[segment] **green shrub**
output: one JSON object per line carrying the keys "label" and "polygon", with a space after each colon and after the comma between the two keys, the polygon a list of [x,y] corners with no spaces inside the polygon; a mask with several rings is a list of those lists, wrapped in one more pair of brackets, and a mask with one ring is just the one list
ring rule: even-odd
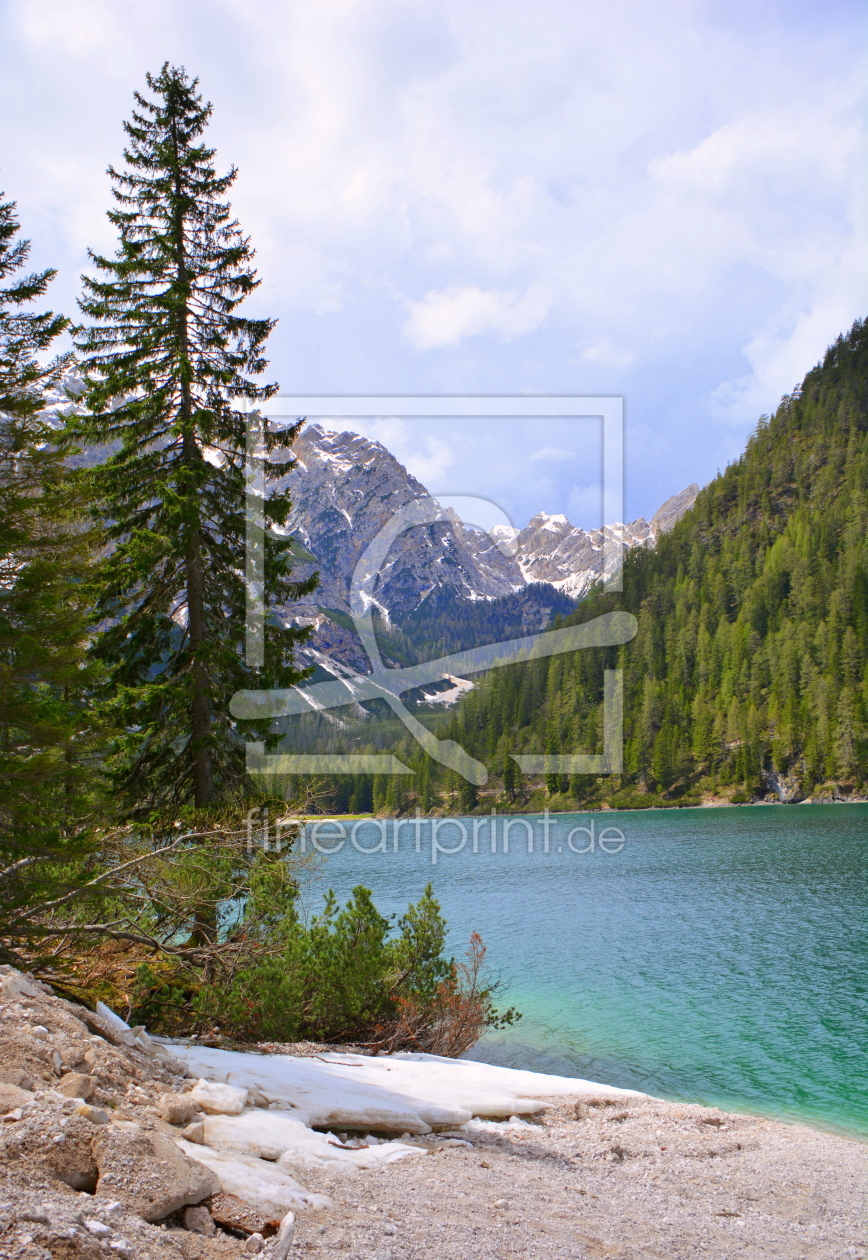
{"label": "green shrub", "polygon": [[321,913],[305,924],[298,915],[296,886],[284,877],[285,864],[262,859],[250,872],[248,899],[231,927],[222,957],[231,959],[231,938],[238,940],[240,963],[234,971],[230,961],[216,977],[200,973],[176,960],[140,965],[136,977],[132,1016],[155,1031],[204,1033],[244,1041],[287,1043],[300,1040],[363,1044],[385,1049],[413,1048],[457,1055],[476,1041],[484,1027],[519,1017],[514,1011],[499,1016],[492,1003],[493,988],[485,987],[480,969],[486,951],[476,936],[465,963],[444,957],[446,924],[430,884],[399,920],[394,935],[390,921],[375,908],[370,890],[358,885],[343,909],[330,891]]}

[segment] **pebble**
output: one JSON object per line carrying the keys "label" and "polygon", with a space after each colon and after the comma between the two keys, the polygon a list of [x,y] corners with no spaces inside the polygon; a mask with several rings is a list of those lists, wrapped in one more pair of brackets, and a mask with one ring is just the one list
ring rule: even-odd
{"label": "pebble", "polygon": [[31,1032],[34,1037],[39,1040],[48,1040],[49,1036],[50,1036],[49,1031],[45,1026],[41,1025],[31,1026]]}
{"label": "pebble", "polygon": [[86,1219],[84,1223],[87,1230],[92,1234],[97,1237],[105,1238],[112,1233],[111,1227],[98,1220],[92,1219]]}
{"label": "pebble", "polygon": [[183,1222],[186,1229],[191,1232],[205,1236],[213,1236],[216,1232],[216,1227],[210,1213],[205,1206],[192,1206],[185,1209],[183,1213]]}
{"label": "pebble", "polygon": [[75,1108],[75,1112],[88,1120],[92,1123],[98,1125],[105,1125],[110,1123],[110,1117],[107,1112],[99,1108],[90,1105],[85,1102]]}

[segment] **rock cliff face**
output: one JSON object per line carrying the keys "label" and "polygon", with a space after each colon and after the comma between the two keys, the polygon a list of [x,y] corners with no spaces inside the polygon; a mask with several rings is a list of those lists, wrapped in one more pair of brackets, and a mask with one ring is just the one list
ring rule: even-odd
{"label": "rock cliff face", "polygon": [[[699,490],[695,484],[667,501],[648,524],[644,519],[588,531],[572,525],[565,516],[540,513],[521,531],[498,527],[489,534],[466,526],[452,513],[430,525],[412,527],[395,539],[374,590],[375,602],[388,621],[400,623],[431,599],[490,600],[517,592],[534,583],[549,583],[573,598],[579,597],[604,574],[604,540],[618,539],[626,548],[649,546],[689,508]],[[294,449],[299,464],[287,480],[295,505],[290,530],[301,545],[299,574],[316,568],[321,578],[314,600],[304,613],[319,620],[317,633],[341,637],[322,626],[319,608],[348,613],[352,572],[365,549],[392,516],[407,504],[425,497],[428,492],[381,443],[347,432],[337,434],[312,423],[303,430]]]}
{"label": "rock cliff face", "polygon": [[658,536],[668,531],[692,505],[699,491],[698,485],[694,484],[663,503],[649,523],[641,517],[628,524],[605,525],[599,530],[586,531],[571,524],[565,516],[539,512],[522,531],[508,531],[501,527],[494,531],[496,536],[510,548],[527,582],[547,582],[574,598],[580,598],[594,582],[610,576],[615,566],[606,566],[605,543],[607,539],[620,543],[625,550],[640,546],[653,547]]}
{"label": "rock cliff face", "polygon": [[[315,598],[317,606],[348,612],[350,584],[358,559],[387,522],[404,506],[429,494],[383,445],[351,433],[333,433],[313,423],[302,432],[293,449],[299,465],[287,479],[295,507],[289,529],[313,559],[321,578]],[[447,593],[457,599],[492,599],[520,589],[527,583],[518,564],[485,533],[467,528],[444,512],[444,520],[410,528],[394,541],[374,590],[375,602],[390,621],[399,621],[416,610],[433,592]]]}

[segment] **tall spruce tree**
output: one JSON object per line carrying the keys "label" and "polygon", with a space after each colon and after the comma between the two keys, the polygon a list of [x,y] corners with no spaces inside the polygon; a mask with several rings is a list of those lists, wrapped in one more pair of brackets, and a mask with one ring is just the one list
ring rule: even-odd
{"label": "tall spruce tree", "polygon": [[0,924],[0,957],[9,957],[7,931],[12,910],[56,887],[58,858],[67,861],[76,853],[93,781],[92,742],[82,710],[95,673],[85,656],[90,611],[87,584],[94,542],[83,508],[72,491],[58,432],[44,418],[49,399],[57,393],[71,356],[63,354],[46,363],[46,354],[69,323],[62,315],[27,309],[43,296],[55,273],[52,269],[18,276],[29,259],[29,242],[20,238],[14,202],[0,203]]}
{"label": "tall spruce tree", "polygon": [[[83,278],[81,309],[91,322],[76,332],[86,386],[85,415],[72,426],[76,440],[108,448],[110,455],[85,474],[105,522],[112,549],[104,564],[98,610],[105,623],[94,649],[110,670],[109,709],[122,732],[111,760],[117,784],[130,811],[173,810],[187,803],[201,808],[227,798],[244,783],[244,746],[228,710],[229,697],[239,688],[292,685],[304,675],[293,666],[292,651],[305,632],[284,628],[267,611],[265,665],[254,670],[245,663],[245,449],[250,406],[271,396],[277,387],[255,381],[267,365],[262,349],[275,321],[242,318],[237,309],[259,284],[252,266],[253,251],[224,198],[237,173],[216,174],[213,151],[200,140],[212,112],[185,71],[168,65],[146,81],[154,99],[135,94],[136,107],[126,129],[125,170],[109,168],[116,205],[108,214],[120,237],[114,258],[90,253],[99,276]],[[274,529],[285,524],[291,503],[273,484],[294,466],[289,451],[299,424],[279,431],[265,430],[265,610],[313,589],[289,580],[291,540]]]}

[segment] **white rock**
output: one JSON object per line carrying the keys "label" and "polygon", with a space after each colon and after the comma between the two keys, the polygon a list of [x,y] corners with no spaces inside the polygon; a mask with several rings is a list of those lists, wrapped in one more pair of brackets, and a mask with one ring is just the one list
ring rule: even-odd
{"label": "white rock", "polygon": [[248,1090],[244,1087],[201,1079],[191,1091],[190,1095],[206,1113],[220,1115],[239,1115],[247,1104]]}
{"label": "white rock", "polygon": [[277,1234],[270,1248],[270,1260],[285,1260],[292,1244],[295,1225],[295,1215],[290,1211],[283,1219]]}
{"label": "white rock", "polygon": [[29,981],[22,973],[8,966],[3,966],[0,970],[0,995],[7,1001],[15,1001],[21,998],[37,998],[43,995],[41,990],[37,988],[35,982]]}
{"label": "white rock", "polygon": [[218,1176],[224,1193],[236,1196],[269,1218],[282,1217],[289,1211],[330,1206],[330,1201],[327,1197],[309,1192],[284,1170],[276,1165],[254,1157],[228,1153],[197,1145],[178,1139],[178,1145],[190,1158],[208,1167]]}
{"label": "white rock", "polygon": [[49,1036],[50,1036],[49,1031],[44,1025],[36,1025],[31,1027],[31,1033],[37,1040],[48,1040]]}
{"label": "white rock", "polygon": [[94,1219],[87,1219],[84,1223],[87,1230],[94,1236],[104,1238],[108,1237],[112,1232],[111,1228],[102,1222]]}

